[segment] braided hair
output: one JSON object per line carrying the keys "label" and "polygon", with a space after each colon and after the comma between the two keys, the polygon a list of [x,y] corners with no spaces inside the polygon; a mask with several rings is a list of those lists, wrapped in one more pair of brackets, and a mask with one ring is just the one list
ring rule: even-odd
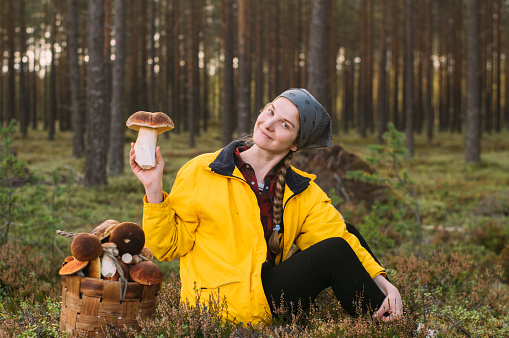
{"label": "braided hair", "polygon": [[[285,183],[285,178],[287,171],[290,166],[294,151],[290,151],[284,158],[281,162],[278,168],[278,172],[276,180],[276,187],[275,196],[273,202],[273,224],[276,226],[280,226],[282,221],[283,205],[283,199]],[[271,235],[268,241],[268,249],[273,253],[277,255],[282,251],[279,244],[279,230],[274,230]]]}

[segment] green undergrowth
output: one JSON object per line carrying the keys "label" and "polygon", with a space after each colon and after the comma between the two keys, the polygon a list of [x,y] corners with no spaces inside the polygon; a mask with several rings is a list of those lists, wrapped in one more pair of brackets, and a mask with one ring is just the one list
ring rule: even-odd
{"label": "green undergrowth", "polygon": [[[431,145],[427,144],[423,135],[415,135],[415,158],[403,164],[415,183],[423,229],[423,260],[417,258],[415,217],[407,193],[396,190],[397,195],[390,195],[387,203],[374,205],[369,211],[363,204],[349,205],[336,195],[331,198],[346,219],[358,227],[386,268],[390,279],[401,290],[406,312],[400,321],[393,323],[381,323],[365,317],[351,318],[344,311],[330,290],[324,291],[310,311],[293,316],[281,309],[280,317],[256,327],[245,328],[235,323],[224,323],[219,318],[219,312],[227,305],[220,299],[210,300],[207,306],[181,303],[177,262],[157,262],[164,271],[165,279],[158,303],[156,316],[141,320],[138,330],[130,329],[122,334],[129,337],[220,336],[285,337],[490,337],[509,336],[509,192],[509,132],[482,136],[482,163],[466,166],[463,154],[463,135],[437,132]],[[88,232],[107,218],[141,224],[143,188],[128,167],[129,144],[137,135],[128,130],[124,149],[125,173],[119,177],[108,177],[108,186],[90,188],[84,186],[84,159],[72,158],[72,133],[58,132],[54,141],[48,141],[46,132],[32,130],[25,140],[18,134],[13,134],[12,143],[18,159],[28,170],[19,185],[9,191],[5,177],[1,177],[0,193],[2,197],[0,224],[6,224],[8,193],[12,192],[13,213],[7,243],[0,247],[0,336],[37,337],[58,337],[61,294],[58,272],[63,259],[70,254],[70,239],[55,235],[55,231]],[[196,148],[188,148],[188,134],[171,132],[158,138],[165,162],[164,187],[169,191],[178,170],[186,161],[200,153],[214,151],[221,147],[220,129],[214,128],[196,138]],[[362,139],[353,132],[334,137],[334,141],[366,158],[370,156],[366,146],[376,143],[375,136]],[[375,167],[380,176],[395,179],[392,171],[380,164]],[[110,337],[120,336],[116,328],[106,328]]]}

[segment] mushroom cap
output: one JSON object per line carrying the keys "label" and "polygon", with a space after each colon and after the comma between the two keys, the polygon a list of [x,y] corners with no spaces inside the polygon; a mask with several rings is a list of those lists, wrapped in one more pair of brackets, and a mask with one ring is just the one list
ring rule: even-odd
{"label": "mushroom cap", "polygon": [[127,121],[126,124],[127,127],[134,130],[139,131],[140,127],[156,128],[158,130],[158,134],[160,134],[170,130],[174,128],[174,124],[171,118],[167,115],[161,112],[157,112],[153,113],[144,111],[138,111],[130,116]]}
{"label": "mushroom cap", "polygon": [[115,227],[117,225],[121,223],[115,220],[109,219],[96,226],[91,232],[91,234],[95,235],[102,241],[108,238]]}
{"label": "mushroom cap", "polygon": [[88,261],[82,261],[75,259],[74,259],[63,265],[59,272],[60,275],[71,275],[76,273],[84,269],[89,263]]}
{"label": "mushroom cap", "polygon": [[110,236],[110,241],[116,244],[120,255],[127,253],[132,255],[139,254],[143,247],[145,243],[145,235],[143,230],[138,224],[130,222],[123,222],[116,226],[113,230]]}
{"label": "mushroom cap", "polygon": [[64,263],[63,261],[62,265],[63,266],[72,261],[75,259],[74,256],[68,256],[64,259]]}
{"label": "mushroom cap", "polygon": [[74,238],[71,244],[71,252],[75,259],[82,261],[89,261],[95,258],[100,256],[103,250],[101,242],[98,237],[89,233],[80,233]]}
{"label": "mushroom cap", "polygon": [[101,278],[101,261],[99,257],[93,258],[95,259],[90,260],[88,265],[84,270],[85,275],[86,277],[97,278]]}
{"label": "mushroom cap", "polygon": [[163,274],[161,270],[158,265],[149,261],[144,261],[135,265],[129,270],[129,274],[132,280],[141,284],[146,285],[156,285],[161,283],[163,279]]}

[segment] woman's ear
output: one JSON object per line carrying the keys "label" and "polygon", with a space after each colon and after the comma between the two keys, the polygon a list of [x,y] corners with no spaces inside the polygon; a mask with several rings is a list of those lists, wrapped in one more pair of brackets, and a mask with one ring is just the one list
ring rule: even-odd
{"label": "woman's ear", "polygon": [[299,149],[298,148],[297,144],[294,144],[290,149],[291,151],[295,152]]}

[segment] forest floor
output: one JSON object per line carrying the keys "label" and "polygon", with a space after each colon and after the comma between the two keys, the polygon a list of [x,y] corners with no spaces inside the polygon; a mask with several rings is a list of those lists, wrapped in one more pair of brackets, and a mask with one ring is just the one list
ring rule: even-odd
{"label": "forest floor", "polygon": [[[452,336],[481,337],[509,336],[509,131],[482,136],[482,163],[466,165],[464,159],[464,135],[436,132],[432,144],[427,144],[424,135],[415,136],[415,159],[402,162],[402,169],[409,173],[415,186],[423,228],[423,260],[417,257],[418,238],[417,225],[410,198],[405,190],[395,187],[403,202],[392,201],[368,211],[363,205],[346,205],[336,196],[331,196],[347,220],[357,225],[387,269],[390,279],[401,291],[406,309],[404,318],[397,323],[383,324],[364,317],[352,319],[341,309],[330,290],[323,292],[312,311],[294,316],[281,315],[279,319],[258,328],[247,330],[238,326],[217,321],[217,309],[221,304],[212,304],[207,308],[189,308],[179,302],[178,262],[158,262],[165,274],[165,281],[160,295],[157,315],[154,321],[140,321],[140,331],[127,331],[127,336],[225,336],[232,335],[301,337],[366,336],[392,337],[397,336],[446,337]],[[61,297],[58,270],[63,259],[70,254],[70,240],[55,235],[55,231],[88,232],[107,218],[141,224],[143,188],[128,167],[129,141],[135,141],[136,133],[126,133],[125,154],[125,174],[119,177],[108,177],[108,185],[94,188],[83,187],[84,159],[72,158],[72,133],[59,131],[51,142],[43,131],[30,131],[27,139],[15,133],[13,144],[18,159],[25,163],[30,172],[28,183],[13,190],[12,226],[9,231],[9,244],[0,247],[0,330],[0,336],[58,336]],[[158,138],[165,164],[164,187],[169,191],[178,169],[187,161],[200,153],[214,151],[221,147],[221,132],[216,127],[196,138],[196,148],[188,148],[188,134],[171,132]],[[367,147],[377,142],[374,136],[361,139],[354,131],[334,137],[333,142],[366,158],[372,156]],[[394,178],[394,173],[382,163],[376,167],[381,176]],[[5,198],[8,191],[4,186],[1,192]]]}

